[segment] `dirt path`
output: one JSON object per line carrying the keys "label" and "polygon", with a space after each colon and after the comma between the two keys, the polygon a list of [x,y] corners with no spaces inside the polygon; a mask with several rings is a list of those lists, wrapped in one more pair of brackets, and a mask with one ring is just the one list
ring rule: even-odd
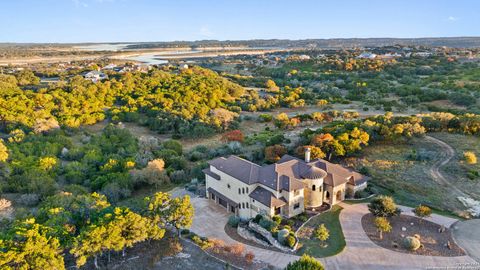
{"label": "dirt path", "polygon": [[455,154],[455,150],[451,146],[444,142],[436,138],[430,136],[426,136],[425,139],[433,143],[438,145],[443,151],[446,155],[444,159],[440,159],[436,161],[430,169],[430,173],[434,181],[435,181],[442,185],[449,187],[456,197],[462,197],[469,198],[470,196],[461,190],[457,188],[457,186],[453,183],[446,177],[440,172],[440,168],[444,166],[449,163]]}

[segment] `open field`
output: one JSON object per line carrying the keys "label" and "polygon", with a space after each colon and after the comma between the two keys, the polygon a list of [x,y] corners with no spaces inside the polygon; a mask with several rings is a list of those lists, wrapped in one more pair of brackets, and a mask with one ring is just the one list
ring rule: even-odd
{"label": "open field", "polygon": [[424,138],[413,138],[411,141],[403,143],[388,144],[377,144],[366,147],[363,153],[362,157],[348,159],[346,163],[351,163],[355,165],[357,169],[364,167],[368,170],[372,177],[370,184],[375,187],[380,191],[394,196],[397,202],[401,204],[414,206],[422,203],[441,210],[453,211],[459,214],[466,209],[457,199],[448,186],[441,184],[434,179],[431,174],[430,169],[437,162],[444,159],[446,155],[438,145],[430,142]]}
{"label": "open field", "polygon": [[460,134],[448,133],[434,133],[432,136],[441,140],[450,145],[455,151],[454,157],[443,167],[441,169],[442,173],[449,177],[458,188],[476,200],[480,200],[480,177],[472,177],[473,179],[468,178],[469,171],[480,171],[480,165],[478,162],[475,164],[468,164],[464,161],[463,154],[466,151],[473,151],[478,156],[480,153],[480,138],[475,136],[468,136]]}

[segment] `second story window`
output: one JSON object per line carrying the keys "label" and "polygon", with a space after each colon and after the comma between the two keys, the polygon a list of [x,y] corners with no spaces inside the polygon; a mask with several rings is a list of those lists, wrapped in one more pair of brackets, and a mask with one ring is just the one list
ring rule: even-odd
{"label": "second story window", "polygon": [[229,188],[231,188],[230,184],[227,184],[227,188],[231,189]]}
{"label": "second story window", "polygon": [[241,189],[239,187],[238,192],[238,194],[241,194]]}

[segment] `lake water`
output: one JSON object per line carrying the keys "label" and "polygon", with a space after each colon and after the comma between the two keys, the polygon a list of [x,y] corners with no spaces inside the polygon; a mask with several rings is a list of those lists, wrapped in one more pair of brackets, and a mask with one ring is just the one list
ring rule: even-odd
{"label": "lake water", "polygon": [[124,43],[122,44],[93,44],[77,46],[75,46],[73,47],[80,50],[91,51],[120,51],[126,49],[127,46],[132,44]]}
{"label": "lake water", "polygon": [[122,59],[127,60],[138,61],[146,64],[153,65],[159,65],[168,63],[168,60],[158,59],[158,53],[145,53],[147,54],[143,54],[136,56],[122,58]]}

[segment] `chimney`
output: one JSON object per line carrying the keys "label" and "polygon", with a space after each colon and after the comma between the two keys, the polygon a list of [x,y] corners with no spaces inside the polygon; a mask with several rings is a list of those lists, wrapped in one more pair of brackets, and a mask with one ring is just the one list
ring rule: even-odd
{"label": "chimney", "polygon": [[305,150],[305,162],[309,163],[310,162],[311,154],[311,148],[309,147],[308,146]]}

